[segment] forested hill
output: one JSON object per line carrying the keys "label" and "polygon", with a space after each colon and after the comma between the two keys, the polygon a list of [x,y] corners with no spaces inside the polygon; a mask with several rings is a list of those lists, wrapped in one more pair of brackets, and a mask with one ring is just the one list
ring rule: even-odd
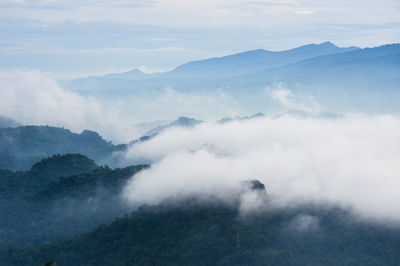
{"label": "forested hill", "polygon": [[235,208],[217,204],[207,205],[185,203],[180,207],[162,206],[143,207],[127,216],[118,219],[109,225],[102,225],[89,233],[55,244],[50,244],[28,249],[11,249],[3,252],[0,256],[3,265],[43,265],[48,261],[55,261],[64,266],[89,265],[397,265],[400,260],[400,231],[353,220],[347,213],[338,209],[323,209],[312,207],[264,212],[241,218]]}
{"label": "forested hill", "polygon": [[94,161],[80,154],[67,154],[65,155],[54,155],[51,157],[44,159],[33,165],[29,171],[21,172],[15,172],[8,170],[4,170],[0,169],[0,202],[8,201],[25,197],[31,193],[43,189],[51,183],[57,181],[62,176],[67,176],[85,173],[93,170],[99,168]]}
{"label": "forested hill", "polygon": [[110,142],[105,141],[99,134],[93,131],[85,130],[80,134],[74,133],[67,129],[47,126],[21,126],[14,128],[0,128],[0,168],[15,170],[27,170],[33,164],[44,158],[57,154],[76,153],[82,154],[94,159],[97,163],[102,164],[106,163],[113,152],[124,149],[125,145],[114,145]]}
{"label": "forested hill", "polygon": [[113,169],[97,166],[94,161],[80,154],[69,154],[65,155],[55,155],[32,166],[30,171],[22,172],[14,172],[7,170],[0,170],[0,249],[7,247],[24,247],[54,241],[66,239],[78,233],[82,233],[92,229],[102,223],[110,222],[117,217],[131,210],[132,206],[126,206],[120,198],[121,191],[127,181],[138,172],[149,166],[140,165],[123,168]]}

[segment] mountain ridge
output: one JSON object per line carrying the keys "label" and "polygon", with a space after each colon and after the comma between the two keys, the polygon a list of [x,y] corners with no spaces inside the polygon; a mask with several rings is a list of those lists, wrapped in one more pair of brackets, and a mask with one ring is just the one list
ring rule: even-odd
{"label": "mountain ridge", "polygon": [[311,55],[307,55],[294,60],[296,61],[314,56],[316,56],[315,54],[337,53],[360,49],[360,48],[354,46],[346,47],[339,47],[328,41],[318,44],[308,44],[291,49],[279,51],[273,51],[262,49],[249,50],[241,52],[218,57],[207,58],[187,62],[182,64],[167,72],[158,72],[151,74],[142,73],[139,69],[134,69],[126,72],[118,73],[112,73],[102,76],[92,76],[76,79],[78,80],[107,79],[141,79],[158,78],[173,77],[178,72],[180,72],[187,67],[199,64],[201,65],[206,63],[218,61],[230,61],[239,59],[244,60],[254,59],[259,62],[261,56],[262,57],[271,55],[278,56],[288,54],[294,55],[298,53],[307,51]]}
{"label": "mountain ridge", "polygon": [[56,154],[75,153],[80,153],[94,159],[101,164],[107,161],[108,157],[115,151],[119,151],[124,149],[126,145],[115,145],[105,140],[96,132],[88,130],[84,130],[79,134],[63,128],[46,126],[20,126],[15,128],[0,128],[0,168],[5,168],[15,170],[26,170],[34,163],[42,159]]}

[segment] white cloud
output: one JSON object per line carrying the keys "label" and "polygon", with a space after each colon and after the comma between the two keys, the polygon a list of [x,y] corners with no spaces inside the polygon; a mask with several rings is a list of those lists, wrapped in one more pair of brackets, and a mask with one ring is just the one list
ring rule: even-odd
{"label": "white cloud", "polygon": [[316,114],[320,112],[321,108],[319,104],[315,100],[312,95],[294,94],[291,90],[287,89],[283,83],[279,83],[277,87],[269,92],[272,99],[276,100],[282,104],[284,108],[290,111],[299,111],[311,114]]}
{"label": "white cloud", "polygon": [[174,120],[180,116],[187,116],[199,119],[218,119],[225,116],[237,116],[239,111],[235,100],[225,91],[220,89],[213,92],[201,93],[191,92],[183,93],[168,87],[162,90],[149,91],[141,94],[126,92],[122,95],[109,93],[104,96],[92,96],[65,89],[58,85],[53,75],[36,70],[15,70],[11,71],[0,71],[0,115],[11,118],[24,124],[45,124],[67,128],[77,132],[86,129],[95,130],[108,139],[118,142],[128,143],[140,136],[140,129],[135,126],[139,121]]}
{"label": "white cloud", "polygon": [[39,71],[16,71],[6,71],[0,72],[0,88],[1,92],[0,103],[0,115],[8,117],[25,124],[44,124],[69,128],[74,131],[80,131],[86,129],[97,130],[107,138],[119,141],[127,141],[131,140],[137,136],[133,124],[133,116],[128,119],[123,115],[121,104],[117,102],[112,105],[106,106],[94,98],[82,96],[70,91],[64,90],[48,75]]}
{"label": "white cloud", "polygon": [[134,8],[148,6],[150,6],[155,2],[151,0],[133,0],[111,1],[87,0],[74,1],[72,0],[68,1],[64,0],[0,0],[0,6],[4,7],[32,8],[39,8],[62,9],[67,9],[83,7],[87,6],[98,7],[107,7],[114,8],[112,7]]}
{"label": "white cloud", "polygon": [[394,0],[374,1],[363,1],[359,0],[350,2],[346,1],[319,1],[315,0],[301,1],[278,1],[264,0],[260,1],[226,0],[192,0],[188,1],[170,0],[160,0],[150,1],[140,0],[106,1],[91,0],[81,1],[68,1],[62,0],[56,1],[34,0],[0,0],[0,6],[8,10],[5,17],[30,18],[48,22],[63,21],[117,21],[185,27],[190,26],[214,26],[231,25],[264,26],[268,24],[281,25],[294,25],[327,22],[332,23],[338,22],[345,23],[379,23],[399,21],[398,17],[399,11]]}
{"label": "white cloud", "polygon": [[[202,124],[193,129],[172,129],[163,133],[151,140],[134,146],[126,156],[129,161],[147,160],[153,163],[152,167],[136,176],[126,188],[124,196],[133,202],[156,203],[169,197],[196,195],[219,197],[226,200],[237,191],[241,180],[258,179],[264,183],[270,196],[270,205],[277,207],[293,206],[309,202],[338,205],[352,210],[355,214],[372,219],[400,222],[400,195],[397,190],[400,185],[400,141],[398,137],[400,133],[400,119],[392,116],[349,116],[336,120],[323,119],[299,118],[287,116],[275,119],[266,118],[223,124]],[[251,196],[248,200],[241,203],[251,202]]]}
{"label": "white cloud", "polygon": [[305,233],[314,232],[320,229],[318,217],[306,214],[301,214],[293,218],[293,219],[290,223],[286,229],[293,233],[301,234]]}

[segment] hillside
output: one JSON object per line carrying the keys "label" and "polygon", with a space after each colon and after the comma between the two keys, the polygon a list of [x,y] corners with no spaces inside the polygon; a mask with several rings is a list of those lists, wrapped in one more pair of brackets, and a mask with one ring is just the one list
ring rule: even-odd
{"label": "hillside", "polygon": [[24,172],[14,172],[6,170],[0,170],[0,210],[2,214],[0,218],[0,249],[9,246],[21,247],[65,239],[79,233],[89,230],[102,223],[108,222],[121,215],[129,209],[120,199],[119,195],[125,183],[135,174],[148,166],[144,165],[133,166],[113,170],[107,167],[99,167],[91,159],[79,154],[68,154],[63,156],[55,155],[32,166],[31,170]]}
{"label": "hillside", "polygon": [[183,127],[190,128],[202,123],[202,121],[187,117],[179,117],[178,119],[166,125],[158,126],[146,132],[144,135],[145,136],[151,137],[156,135],[167,129],[174,127]]}
{"label": "hillside", "polygon": [[92,171],[98,167],[93,160],[90,159],[85,156],[78,154],[68,154],[64,155],[53,155],[52,157],[44,159],[33,165],[29,171],[21,172],[14,172],[7,170],[0,170],[0,202],[23,198],[24,197],[33,192],[44,188],[49,184],[58,180],[62,176],[67,176],[85,173]]}
{"label": "hillside", "polygon": [[41,265],[50,260],[56,261],[61,265],[326,265],[397,265],[399,258],[400,230],[355,221],[345,212],[338,209],[322,209],[315,207],[271,211],[254,215],[250,217],[240,217],[234,208],[218,204],[204,205],[188,200],[180,206],[166,204],[152,207],[143,207],[127,216],[118,219],[109,225],[102,225],[89,233],[81,235],[59,243],[44,245],[37,248],[19,250],[14,249],[3,252],[1,256],[2,265]]}
{"label": "hillside", "polygon": [[4,128],[0,129],[0,168],[15,170],[27,170],[34,163],[42,159],[56,154],[77,153],[82,154],[94,159],[97,163],[102,164],[106,163],[113,151],[123,150],[124,145],[114,145],[110,142],[105,141],[98,133],[92,131],[86,130],[80,134],[74,133],[67,129],[47,126],[22,126],[14,128]]}

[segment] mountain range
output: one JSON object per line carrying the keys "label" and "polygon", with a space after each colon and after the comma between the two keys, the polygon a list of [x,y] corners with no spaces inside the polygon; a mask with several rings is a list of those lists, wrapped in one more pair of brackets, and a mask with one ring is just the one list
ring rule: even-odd
{"label": "mountain range", "polygon": [[107,141],[95,131],[89,130],[85,130],[78,134],[73,132],[68,129],[48,126],[21,126],[16,122],[7,118],[3,118],[4,121],[13,121],[5,124],[3,128],[0,127],[0,169],[5,169],[17,171],[28,170],[35,163],[43,159],[56,154],[81,154],[94,159],[96,163],[102,165],[106,164],[111,167],[116,167],[120,166],[120,153],[126,150],[129,145],[133,145],[138,142],[147,140],[167,129],[174,127],[193,127],[202,122],[202,121],[183,116],[173,121],[164,121],[148,122],[141,126],[144,130],[143,136],[138,139],[132,141],[128,144],[113,145],[111,141]]}
{"label": "mountain range", "polygon": [[[123,195],[125,186],[142,171],[151,171],[157,168],[147,164],[133,165],[120,168],[119,156],[130,146],[150,139],[168,129],[178,127],[192,128],[203,122],[183,115],[175,121],[164,120],[140,124],[144,136],[127,144],[115,145],[90,129],[75,133],[67,129],[47,126],[23,126],[12,120],[0,116],[0,265],[138,265],[398,265],[400,260],[400,231],[396,224],[379,220],[362,219],[351,208],[320,202],[306,201],[290,205],[274,206],[272,189],[255,178],[242,181],[238,190],[229,195],[229,202],[217,198],[211,194],[185,196],[178,194],[153,204],[129,203]],[[167,86],[185,95],[214,93],[220,89],[231,96],[250,113],[257,113],[252,116],[225,117],[217,123],[263,118],[264,108],[271,107],[274,99],[268,99],[275,90],[286,90],[284,96],[303,96],[323,106],[318,115],[329,118],[339,117],[336,112],[354,111],[379,112],[400,110],[398,103],[400,75],[400,44],[393,44],[372,48],[338,47],[329,42],[313,44],[285,51],[275,52],[260,49],[221,57],[189,62],[164,73],[145,74],[137,70],[116,74],[65,81],[62,86],[80,93],[113,99],[120,97],[151,98]],[[175,170],[192,166],[180,161],[171,161]],[[289,110],[290,114],[308,117],[307,110]],[[165,184],[176,185],[173,181],[165,180]],[[205,163],[201,165],[205,171],[209,165]],[[252,207],[245,213],[247,203]],[[300,186],[311,186],[307,182]]]}
{"label": "mountain range", "polygon": [[126,145],[115,145],[103,139],[96,131],[85,130],[79,134],[74,133],[67,129],[47,126],[21,126],[15,127],[0,128],[0,168],[4,168],[14,170],[27,170],[33,164],[44,158],[57,154],[76,153],[80,153],[88,156],[94,159],[100,164],[108,163],[113,152],[123,150]]}
{"label": "mountain range", "polygon": [[151,99],[154,95],[158,95],[166,88],[170,88],[184,95],[189,94],[202,95],[222,90],[238,102],[238,106],[247,113],[266,112],[276,109],[276,101],[269,97],[269,91],[284,87],[298,95],[304,95],[312,97],[328,112],[343,112],[350,111],[376,113],[389,112],[398,113],[400,108],[394,100],[399,94],[398,85],[400,81],[400,44],[393,44],[370,48],[347,47],[341,48],[329,42],[318,44],[312,44],[285,51],[270,51],[259,49],[221,57],[189,62],[163,73],[145,74],[136,69],[132,71],[118,74],[111,74],[103,76],[83,78],[61,82],[66,89],[72,89],[81,93],[107,98],[130,97],[142,97]]}

